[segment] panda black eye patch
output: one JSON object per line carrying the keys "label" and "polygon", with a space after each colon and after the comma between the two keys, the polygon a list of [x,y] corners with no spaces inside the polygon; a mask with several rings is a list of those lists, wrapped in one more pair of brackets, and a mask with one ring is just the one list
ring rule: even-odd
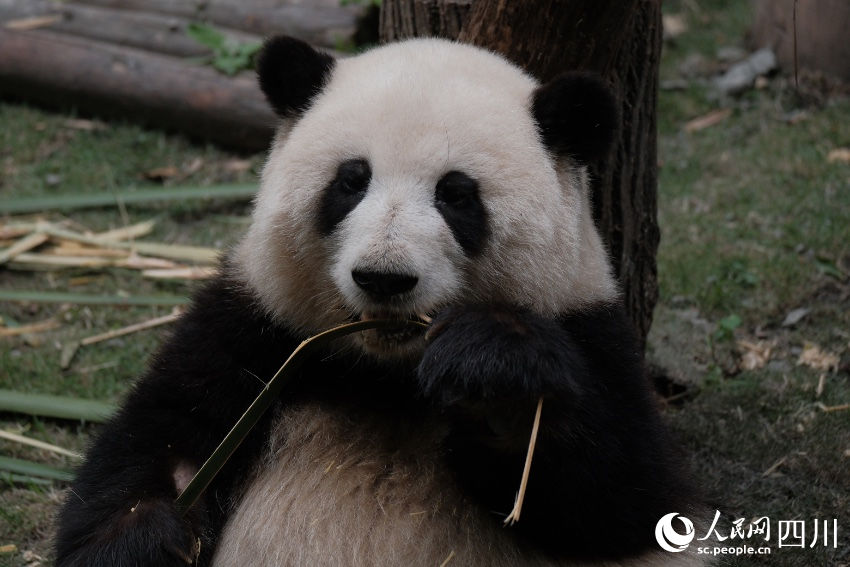
{"label": "panda black eye patch", "polygon": [[474,256],[482,252],[488,233],[486,211],[481,200],[477,182],[466,174],[458,171],[449,171],[438,182],[435,189],[435,206],[442,216],[450,229],[455,239],[467,255]]}
{"label": "panda black eye patch", "polygon": [[365,195],[371,180],[372,175],[371,168],[367,160],[360,158],[343,161],[338,167],[336,175],[323,192],[320,201],[318,215],[318,231],[325,236],[330,235],[336,227],[359,203]]}

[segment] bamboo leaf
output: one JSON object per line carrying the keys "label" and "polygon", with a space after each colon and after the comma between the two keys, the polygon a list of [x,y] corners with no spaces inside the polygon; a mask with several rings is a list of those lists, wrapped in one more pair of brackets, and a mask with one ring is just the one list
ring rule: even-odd
{"label": "bamboo leaf", "polygon": [[295,349],[226,436],[213,453],[202,466],[176,500],[175,505],[181,514],[185,514],[197,500],[232,454],[238,447],[265,411],[274,401],[283,387],[297,372],[304,360],[312,353],[333,340],[349,334],[374,328],[404,325],[414,325],[425,327],[424,323],[413,321],[403,321],[369,320],[341,325],[308,338]]}
{"label": "bamboo leaf", "polygon": [[52,467],[38,463],[4,456],[0,456],[0,470],[14,475],[18,475],[64,481],[68,482],[72,480],[73,474],[69,471]]}
{"label": "bamboo leaf", "polygon": [[52,395],[25,393],[9,390],[0,390],[0,412],[10,412],[57,418],[95,422],[103,422],[117,410],[116,406],[105,402]]}

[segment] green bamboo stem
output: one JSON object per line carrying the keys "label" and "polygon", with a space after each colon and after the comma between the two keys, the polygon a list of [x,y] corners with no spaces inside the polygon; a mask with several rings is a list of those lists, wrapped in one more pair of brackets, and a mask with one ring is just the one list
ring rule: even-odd
{"label": "green bamboo stem", "polygon": [[206,187],[190,186],[161,187],[148,189],[125,190],[113,193],[107,192],[57,195],[53,196],[4,199],[0,204],[0,214],[13,214],[39,212],[51,210],[68,210],[109,206],[113,206],[120,202],[126,205],[164,201],[217,198],[222,199],[249,199],[256,193],[256,185],[231,184]]}
{"label": "green bamboo stem", "polygon": [[2,389],[0,393],[0,412],[11,412],[48,417],[95,422],[104,422],[117,408],[110,404],[93,400],[85,400],[69,397],[51,395],[24,393]]}
{"label": "green bamboo stem", "polygon": [[183,305],[189,302],[188,298],[176,296],[156,295],[134,296],[123,296],[97,295],[44,291],[20,290],[0,290],[0,301],[14,301],[48,303],[65,303],[95,305],[117,305],[150,306],[160,305],[165,306]]}
{"label": "green bamboo stem", "polygon": [[296,373],[302,363],[310,354],[330,341],[352,333],[381,327],[407,325],[427,326],[417,321],[404,321],[370,320],[341,325],[308,338],[295,349],[246,411],[195,475],[182,493],[177,497],[175,504],[180,514],[185,514],[197,500],[232,454],[238,447],[262,415],[274,401],[283,387]]}
{"label": "green bamboo stem", "polygon": [[71,472],[51,467],[38,463],[4,456],[0,456],[0,470],[15,475],[21,475],[25,477],[35,477],[68,482],[72,480],[73,476]]}

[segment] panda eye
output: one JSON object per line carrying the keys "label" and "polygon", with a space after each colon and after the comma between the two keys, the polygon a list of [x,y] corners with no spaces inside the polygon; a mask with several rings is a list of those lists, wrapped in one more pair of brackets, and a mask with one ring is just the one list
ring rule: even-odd
{"label": "panda eye", "polygon": [[454,208],[460,208],[478,202],[478,185],[476,181],[464,173],[457,171],[451,171],[444,175],[438,182],[436,186],[435,197],[435,201],[438,206],[446,206]]}
{"label": "panda eye", "polygon": [[352,159],[341,163],[338,168],[336,176],[332,184],[336,189],[345,194],[350,195],[357,195],[365,192],[371,180],[371,169],[368,162],[364,159]]}

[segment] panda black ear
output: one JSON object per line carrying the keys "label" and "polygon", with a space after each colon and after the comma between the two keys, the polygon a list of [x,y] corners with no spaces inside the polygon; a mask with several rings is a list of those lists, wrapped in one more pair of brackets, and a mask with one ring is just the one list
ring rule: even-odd
{"label": "panda black ear", "polygon": [[532,113],[539,127],[544,144],[553,152],[560,155],[568,155],[586,164],[604,156],[612,144],[619,120],[616,101],[611,91],[598,76],[586,73],[571,72],[560,75],[536,90],[533,96]]}
{"label": "panda black ear", "polygon": [[285,36],[277,36],[266,41],[258,57],[256,66],[260,87],[275,112],[282,117],[290,117],[306,109],[313,97],[318,94],[330,75],[336,60],[330,55],[317,51],[303,41]]}

